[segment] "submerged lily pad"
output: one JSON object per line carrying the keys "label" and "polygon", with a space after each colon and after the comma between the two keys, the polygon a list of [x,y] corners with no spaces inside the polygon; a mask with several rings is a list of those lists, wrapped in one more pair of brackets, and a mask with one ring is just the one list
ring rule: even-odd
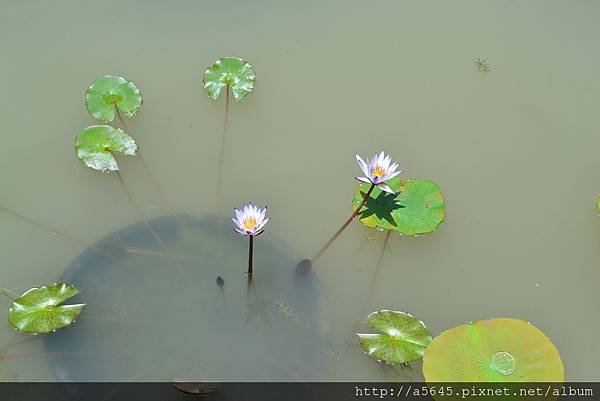
{"label": "submerged lily pad", "polygon": [[76,138],[75,142],[75,146],[78,157],[89,167],[99,171],[107,172],[119,170],[117,162],[114,153],[117,152],[126,155],[135,155],[137,150],[137,145],[132,137],[120,129],[105,125],[97,125],[85,128]]}
{"label": "submerged lily pad", "polygon": [[368,324],[374,329],[382,334],[355,334],[358,336],[360,345],[368,355],[377,360],[384,361],[391,364],[400,363],[404,363],[421,359],[423,357],[426,348],[431,341],[432,337],[425,327],[423,323],[407,313],[397,311],[383,310],[369,314],[367,320]]}
{"label": "submerged lily pad", "polygon": [[30,333],[48,333],[67,326],[74,322],[74,321],[86,304],[60,305],[66,300],[74,296],[79,293],[78,289],[71,285],[63,283],[56,283],[51,285],[31,288],[13,302],[9,310],[9,322],[21,332]]}
{"label": "submerged lily pad", "polygon": [[541,331],[531,324],[522,320],[507,318],[488,319],[455,327],[444,332],[433,340],[429,346],[424,357],[423,372],[427,382],[561,382],[565,379],[563,365],[558,351],[549,339]]}
{"label": "submerged lily pad", "polygon": [[[411,235],[429,233],[435,230],[445,218],[445,202],[442,192],[436,184],[430,181],[418,179],[412,179],[403,183],[396,177],[386,183],[396,194],[391,194],[381,190],[376,186],[359,215],[360,221],[368,227],[395,231],[402,234]],[[371,184],[364,183],[357,188],[353,201],[353,211],[361,203]]]}
{"label": "submerged lily pad", "polygon": [[236,101],[241,101],[254,89],[255,79],[255,73],[251,65],[246,61],[237,57],[225,57],[219,59],[211,66],[205,70],[203,79],[204,89],[214,101],[218,98],[223,88],[229,86]]}
{"label": "submerged lily pad", "polygon": [[139,89],[130,81],[122,77],[108,75],[96,79],[87,90],[85,95],[88,112],[95,118],[105,121],[114,121],[117,108],[124,114],[129,117],[135,116],[139,110],[142,104],[142,97]]}

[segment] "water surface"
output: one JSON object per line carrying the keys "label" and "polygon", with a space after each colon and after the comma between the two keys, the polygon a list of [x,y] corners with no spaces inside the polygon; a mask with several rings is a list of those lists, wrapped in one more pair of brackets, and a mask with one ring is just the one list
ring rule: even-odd
{"label": "water surface", "polygon": [[[408,177],[432,179],[444,190],[448,217],[436,233],[415,238],[391,236],[377,268],[385,236],[354,223],[315,266],[319,296],[329,300],[312,315],[336,354],[333,362],[319,363],[318,379],[351,380],[420,379],[419,365],[395,373],[363,355],[352,335],[368,312],[378,309],[401,309],[423,319],[433,334],[466,322],[503,316],[528,320],[546,333],[561,352],[568,380],[594,380],[600,351],[595,335],[598,331],[600,224],[594,209],[594,197],[600,190],[598,117],[600,54],[597,48],[599,3],[586,1],[387,1],[221,2],[104,1],[101,6],[87,2],[61,0],[53,2],[1,0],[0,5],[0,41],[3,54],[0,72],[3,151],[0,163],[3,188],[0,203],[91,244],[140,220],[114,176],[85,169],[73,152],[73,137],[86,126],[96,123],[85,111],[83,92],[96,77],[106,74],[123,75],[141,87],[145,103],[139,116],[127,122],[154,174],[178,211],[202,218],[217,213],[216,175],[225,99],[210,101],[201,88],[202,71],[219,56],[238,55],[251,62],[257,72],[257,88],[243,103],[231,105],[223,190],[223,211],[250,200],[268,205],[272,220],[263,242],[282,241],[290,250],[289,259],[311,255],[347,217],[358,172],[353,153],[369,154],[383,148],[400,162]],[[86,248],[3,213],[0,230],[2,286],[19,293],[32,285],[57,281]],[[57,380],[56,360],[81,357],[48,355],[43,340],[18,334],[5,322],[0,324],[2,380]],[[120,160],[124,178],[148,218],[168,215],[138,159]],[[163,331],[160,348],[142,342],[157,363],[168,359],[174,342],[210,367],[222,364],[214,354],[193,353],[199,338],[179,334]],[[128,358],[130,372],[117,379],[171,380],[177,361],[146,373],[146,359]],[[228,380],[257,379],[250,358],[237,361]],[[198,281],[198,291],[219,291],[214,281],[220,270],[189,275]],[[214,325],[215,302],[199,302],[190,309]],[[238,267],[228,263],[227,282],[244,279],[242,257]],[[227,238],[228,252],[243,255],[246,243],[240,238]],[[73,336],[85,327],[83,319],[56,336]],[[481,74],[474,63],[479,58],[487,60],[492,71]],[[90,364],[84,374],[105,377]],[[191,290],[164,283],[164,291]],[[276,294],[281,288],[274,285],[267,290]],[[197,269],[212,269],[208,261]]]}

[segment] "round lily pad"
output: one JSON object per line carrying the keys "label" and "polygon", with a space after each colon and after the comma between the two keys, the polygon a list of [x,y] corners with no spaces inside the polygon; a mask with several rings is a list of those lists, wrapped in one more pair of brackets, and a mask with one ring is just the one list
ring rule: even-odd
{"label": "round lily pad", "polygon": [[433,340],[429,346],[424,357],[423,371],[426,382],[561,382],[565,379],[562,361],[558,351],[549,339],[541,331],[531,324],[521,320],[509,318],[498,318],[490,320],[484,320],[455,327],[444,332]]}
{"label": "round lily pad", "polygon": [[139,110],[142,104],[142,97],[139,89],[130,81],[122,77],[108,75],[96,79],[87,90],[85,94],[87,111],[95,118],[105,121],[114,121],[117,107],[124,115],[130,117],[135,116]]}
{"label": "round lily pad", "polygon": [[119,170],[117,162],[114,153],[117,152],[126,155],[135,155],[137,150],[137,145],[132,137],[120,129],[106,125],[98,125],[85,128],[82,132],[78,134],[75,140],[75,146],[78,157],[89,167],[102,172],[115,171]]}
{"label": "round lily pad", "polygon": [[377,360],[393,364],[404,363],[421,359],[423,357],[426,348],[431,341],[432,337],[425,327],[423,323],[415,318],[410,314],[398,311],[383,310],[369,314],[367,320],[368,324],[374,329],[381,333],[377,334],[357,334],[360,345],[368,355]]}
{"label": "round lily pad", "polygon": [[86,304],[60,305],[66,300],[74,296],[79,293],[78,289],[71,285],[63,283],[56,283],[51,285],[31,288],[13,302],[10,308],[8,317],[11,324],[21,332],[38,334],[39,333],[48,333],[67,326],[73,323],[85,305]]}
{"label": "round lily pad", "polygon": [[[403,183],[396,177],[386,183],[396,194],[391,194],[376,187],[359,215],[360,221],[368,227],[395,231],[402,234],[413,235],[433,232],[445,218],[445,202],[442,192],[436,184],[428,180],[412,179]],[[353,203],[353,211],[362,202],[371,184],[364,183],[360,185],[355,192]]]}
{"label": "round lily pad", "polygon": [[236,101],[241,101],[254,89],[255,79],[255,73],[251,65],[246,61],[237,57],[225,57],[219,59],[211,66],[205,70],[203,79],[204,89],[214,101],[218,98],[223,88],[229,86]]}

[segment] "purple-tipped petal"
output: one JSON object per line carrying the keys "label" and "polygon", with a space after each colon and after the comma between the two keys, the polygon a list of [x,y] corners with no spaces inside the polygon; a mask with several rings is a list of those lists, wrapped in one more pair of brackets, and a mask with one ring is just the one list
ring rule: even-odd
{"label": "purple-tipped petal", "polygon": [[361,177],[357,176],[354,178],[362,182],[367,183],[371,183],[371,181],[366,177]]}

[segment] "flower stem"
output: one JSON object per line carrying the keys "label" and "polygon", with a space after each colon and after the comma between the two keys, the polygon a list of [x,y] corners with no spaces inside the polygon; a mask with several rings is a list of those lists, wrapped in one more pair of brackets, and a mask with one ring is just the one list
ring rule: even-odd
{"label": "flower stem", "polygon": [[253,273],[253,240],[254,236],[250,234],[249,238],[249,242],[248,261],[248,269],[247,273],[249,277],[250,281]]}
{"label": "flower stem", "polygon": [[318,259],[339,236],[347,227],[354,219],[360,212],[363,207],[366,203],[375,187],[375,184],[371,184],[371,186],[365,195],[362,201],[346,221],[334,234],[320,250],[316,253],[312,259],[312,262],[316,262]]}
{"label": "flower stem", "polygon": [[226,87],[226,93],[224,121],[219,155],[218,166],[217,191],[218,215],[222,216],[223,207],[222,190],[222,185],[226,143],[228,123],[228,119],[230,99],[230,87],[228,84]]}
{"label": "flower stem", "polygon": [[[175,212],[173,204],[166,194],[159,185],[158,181],[154,175],[151,171],[148,165],[143,157],[139,148],[138,147],[136,154],[138,158],[141,162],[143,168],[146,174],[149,178],[155,190],[158,194],[162,204],[164,208],[168,210],[174,217],[176,219],[180,229],[183,229],[183,223]],[[115,104],[115,108],[118,119],[123,130],[131,135],[128,130],[125,123],[121,113]]]}

